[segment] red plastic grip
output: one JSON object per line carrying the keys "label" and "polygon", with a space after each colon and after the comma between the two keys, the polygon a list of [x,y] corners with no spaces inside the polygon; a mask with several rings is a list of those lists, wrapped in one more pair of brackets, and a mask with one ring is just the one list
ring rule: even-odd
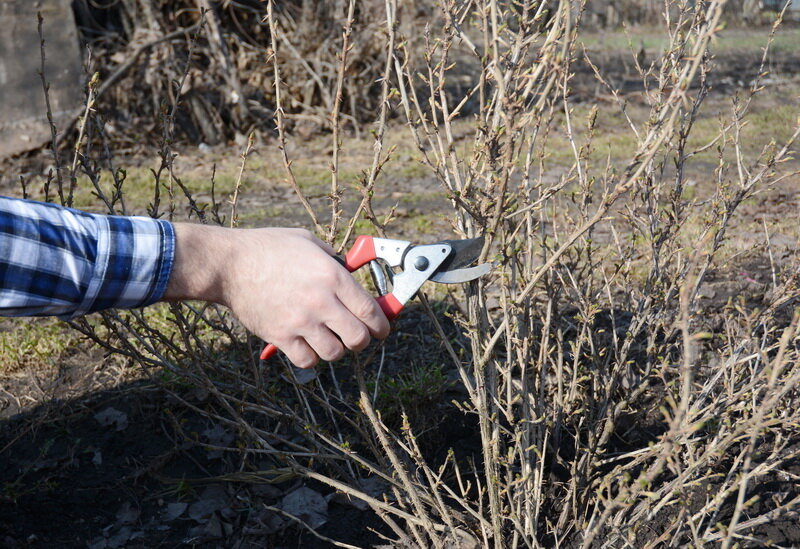
{"label": "red plastic grip", "polygon": [[278,349],[274,344],[268,344],[263,350],[260,356],[260,360],[268,360],[277,353]]}
{"label": "red plastic grip", "polygon": [[404,305],[391,293],[378,297],[377,301],[386,316],[390,321],[396,318],[404,307]]}
{"label": "red plastic grip", "polygon": [[345,257],[345,267],[351,272],[356,270],[377,258],[373,237],[371,236],[362,235],[357,238],[353,246],[347,253]]}

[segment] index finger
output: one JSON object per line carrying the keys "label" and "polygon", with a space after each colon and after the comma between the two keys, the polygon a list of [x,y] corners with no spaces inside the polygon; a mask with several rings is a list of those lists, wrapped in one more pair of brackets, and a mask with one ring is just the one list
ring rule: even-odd
{"label": "index finger", "polygon": [[328,243],[317,238],[314,238],[314,243],[324,250],[328,255],[335,256],[336,253],[333,247]]}
{"label": "index finger", "polygon": [[384,338],[389,334],[390,326],[388,319],[381,309],[377,302],[349,273],[337,288],[336,294],[339,300],[352,314],[366,325],[373,337]]}

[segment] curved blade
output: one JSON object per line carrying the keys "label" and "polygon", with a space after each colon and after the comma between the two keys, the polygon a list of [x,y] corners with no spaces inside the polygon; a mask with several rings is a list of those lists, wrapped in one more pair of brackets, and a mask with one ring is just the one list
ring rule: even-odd
{"label": "curved blade", "polygon": [[429,278],[430,281],[447,284],[459,284],[474,280],[490,272],[493,267],[493,263],[485,263],[472,267],[446,271],[438,271]]}
{"label": "curved blade", "polygon": [[447,240],[440,242],[451,246],[451,252],[447,259],[441,264],[437,270],[437,275],[450,271],[454,271],[468,266],[474,263],[479,257],[484,245],[484,236],[478,238],[459,240]]}

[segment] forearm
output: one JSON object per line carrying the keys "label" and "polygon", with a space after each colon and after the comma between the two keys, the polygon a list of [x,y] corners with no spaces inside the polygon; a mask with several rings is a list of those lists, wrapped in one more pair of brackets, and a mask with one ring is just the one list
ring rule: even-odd
{"label": "forearm", "polygon": [[230,269],[235,251],[235,237],[233,229],[205,225],[182,223],[174,223],[173,227],[175,235],[175,257],[171,275],[163,297],[164,301],[202,300],[225,305],[225,275],[226,265]]}

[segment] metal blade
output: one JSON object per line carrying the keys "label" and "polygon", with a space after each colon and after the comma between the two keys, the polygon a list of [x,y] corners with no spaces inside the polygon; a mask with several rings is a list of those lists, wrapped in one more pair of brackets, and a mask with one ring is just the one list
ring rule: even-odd
{"label": "metal blade", "polygon": [[479,257],[484,245],[484,236],[478,238],[459,240],[446,240],[441,242],[451,246],[451,252],[447,259],[443,262],[437,270],[437,274],[452,271],[466,267],[474,263]]}
{"label": "metal blade", "polygon": [[485,263],[472,267],[446,271],[438,271],[429,278],[430,281],[447,284],[458,284],[467,282],[478,278],[490,272],[493,267],[493,263]]}

